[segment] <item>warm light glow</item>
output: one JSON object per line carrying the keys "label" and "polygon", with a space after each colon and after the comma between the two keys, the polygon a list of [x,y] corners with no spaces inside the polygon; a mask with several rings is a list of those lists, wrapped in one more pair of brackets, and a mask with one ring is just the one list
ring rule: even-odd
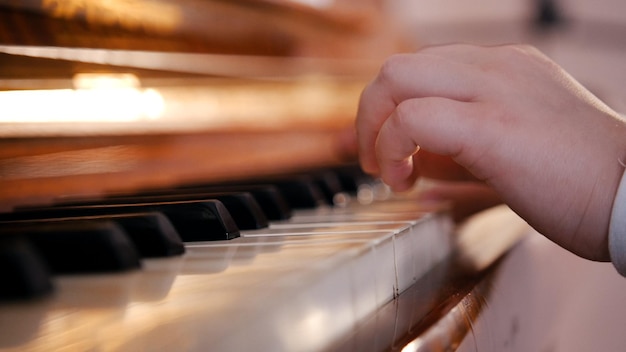
{"label": "warm light glow", "polygon": [[25,136],[139,133],[178,132],[207,130],[218,131],[251,130],[262,131],[312,128],[317,129],[341,128],[353,122],[358,99],[365,83],[360,80],[332,80],[317,76],[292,80],[267,81],[196,78],[151,78],[140,81],[135,75],[126,74],[81,74],[74,76],[71,82],[67,79],[52,81],[36,81],[6,80],[4,87],[15,87],[9,90],[0,90],[0,136]]}
{"label": "warm light glow", "polygon": [[103,89],[126,88],[140,88],[140,82],[138,77],[133,74],[126,73],[116,74],[79,73],[79,74],[74,75],[73,80],[74,88],[79,89]]}
{"label": "warm light glow", "polygon": [[81,122],[122,122],[159,119],[162,115],[164,110],[164,101],[160,93],[154,89],[140,89],[138,78],[130,74],[105,75],[93,74],[80,74],[73,79],[76,89],[25,90],[5,91],[0,91],[0,104],[2,111],[0,118],[0,123],[52,123]]}

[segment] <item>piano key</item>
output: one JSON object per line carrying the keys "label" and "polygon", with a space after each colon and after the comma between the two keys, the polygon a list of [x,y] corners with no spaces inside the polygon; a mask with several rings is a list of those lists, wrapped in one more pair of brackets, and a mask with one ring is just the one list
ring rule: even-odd
{"label": "piano key", "polygon": [[376,180],[370,176],[366,174],[361,170],[359,166],[354,166],[350,165],[348,166],[333,168],[333,172],[337,175],[342,188],[346,192],[355,195],[358,193],[360,187],[364,185],[370,185]]}
{"label": "piano key", "polygon": [[[242,192],[240,193],[225,193],[207,194],[211,197],[203,200],[215,199],[222,202],[230,214],[239,229],[256,229],[268,227],[268,220],[261,208],[252,195],[246,192]],[[202,198],[208,195],[196,195],[189,199],[193,201],[195,197]],[[167,202],[167,197],[163,199]]]}
{"label": "piano key", "polygon": [[[407,231],[409,224],[387,224],[367,230],[367,226],[350,225],[331,228],[327,232],[322,229],[305,228],[300,231],[290,231],[286,230],[279,233],[271,233],[267,236],[261,234],[264,230],[252,231],[244,237],[248,231],[244,231],[241,238],[237,239],[235,243],[224,243],[198,242],[188,245],[188,251],[196,252],[203,249],[235,245],[239,247],[238,255],[249,255],[253,248],[257,256],[273,255],[273,252],[283,252],[293,246],[303,250],[315,248],[321,246],[345,245],[350,243],[366,245],[375,251],[371,256],[371,261],[366,259],[370,268],[364,278],[358,278],[358,280],[369,280],[375,277],[375,281],[369,289],[369,306],[381,304],[392,299],[398,291],[398,276],[395,271],[397,267],[394,256],[396,237],[401,236],[401,231]],[[231,258],[230,266],[242,264],[241,258]],[[249,259],[242,263],[258,265],[258,263]],[[251,248],[241,253],[240,248]],[[283,261],[282,265],[293,265]],[[399,258],[401,262],[408,258]],[[368,309],[360,307],[359,311]]]}
{"label": "piano key", "polygon": [[38,252],[24,238],[10,237],[10,238],[0,238],[0,276],[2,279],[2,284],[0,287],[0,301],[31,299],[45,296],[51,293],[53,289],[52,279],[49,270]]}
{"label": "piano key", "polygon": [[50,218],[107,215],[143,212],[162,212],[170,221],[180,236],[185,241],[210,240],[228,240],[239,236],[239,229],[226,208],[220,201],[214,200],[188,201],[136,204],[98,205],[76,206],[60,206],[24,209],[11,213],[0,213],[0,223],[6,221],[43,219]]}
{"label": "piano key", "polygon": [[343,205],[349,196],[348,192],[343,189],[341,182],[337,174],[330,170],[318,172],[312,175],[314,182],[320,190],[325,199],[325,203],[331,205]]}
{"label": "piano key", "polygon": [[[308,336],[307,332],[329,332],[328,338],[355,322],[357,318],[367,315],[383,299],[377,296],[380,287],[387,285],[386,290],[391,295],[394,275],[392,240],[387,234],[380,234],[387,239],[376,244],[366,241],[347,241],[333,242],[317,241],[306,243],[283,243],[280,251],[261,252],[254,260],[254,265],[231,265],[224,276],[202,276],[202,280],[208,280],[222,289],[212,295],[217,302],[223,302],[226,295],[234,306],[215,305],[206,310],[207,315],[199,315],[200,323],[209,329],[205,340],[216,350],[239,350],[246,341],[252,339],[259,341],[260,350],[290,350],[293,343],[309,344],[313,346],[324,342],[322,338],[312,342],[313,336]],[[196,243],[189,250],[189,255],[206,259],[206,254],[231,247],[221,247],[209,243],[207,247],[199,247]],[[229,317],[231,323],[242,328],[233,330],[208,316],[209,312]],[[311,314],[315,316],[311,326],[283,326],[289,322],[305,319]],[[245,299],[249,292],[253,292],[256,300]],[[263,301],[262,308],[254,304],[255,300]],[[193,284],[202,284],[194,280]],[[278,319],[266,319],[271,316]]]}
{"label": "piano key", "polygon": [[447,203],[438,202],[426,203],[408,199],[397,198],[369,204],[361,204],[354,202],[346,207],[328,207],[324,206],[311,209],[304,209],[300,210],[291,218],[285,221],[275,222],[271,223],[269,227],[286,226],[290,226],[288,224],[327,222],[366,221],[385,221],[418,219],[424,215],[429,213],[446,211],[449,207]]}
{"label": "piano key", "polygon": [[[325,215],[316,214],[311,216],[297,214],[288,222],[275,223],[270,226],[271,231],[297,231],[306,232],[306,228],[316,228],[322,226],[332,226],[349,225],[353,227],[357,225],[375,228],[376,224],[384,224],[405,223],[410,224],[408,231],[399,232],[396,238],[396,250],[399,257],[411,258],[411,262],[406,264],[398,264],[398,283],[397,287],[400,292],[410,286],[430,268],[433,264],[438,262],[448,255],[452,246],[452,241],[446,234],[452,232],[453,224],[451,220],[442,220],[447,217],[439,211],[426,212],[424,208],[416,211],[379,213],[375,211],[362,213],[349,208],[347,209],[334,209],[322,211]],[[341,214],[332,214],[333,210]],[[434,221],[433,217],[439,219]],[[418,233],[422,235],[413,234]]]}
{"label": "piano key", "polygon": [[199,201],[218,200],[224,204],[235,222],[240,229],[254,229],[263,228],[268,226],[268,220],[260,206],[252,195],[247,192],[228,193],[224,192],[204,192],[202,193],[164,194],[140,195],[123,195],[111,196],[103,199],[85,200],[76,200],[72,202],[62,203],[59,205],[113,205],[136,204],[147,204],[182,201]]}
{"label": "piano key", "polygon": [[412,211],[392,213],[393,212],[381,213],[373,211],[354,212],[350,211],[348,212],[340,210],[336,212],[332,209],[328,208],[319,208],[309,211],[298,212],[294,217],[286,221],[270,224],[270,228],[276,228],[282,226],[291,226],[291,224],[299,224],[325,222],[358,222],[381,221],[410,221],[423,216],[426,212],[418,212]]}
{"label": "piano key", "polygon": [[246,188],[246,191],[251,192],[258,202],[269,220],[284,220],[289,219],[292,215],[292,210],[285,199],[277,188],[272,185],[261,185],[257,186],[250,186]]}
{"label": "piano key", "polygon": [[[247,191],[256,189],[258,187],[271,187],[275,189],[280,193],[280,197],[286,202],[287,206],[293,209],[308,208],[314,208],[323,204],[330,205],[315,180],[311,175],[303,174],[294,175],[275,177],[261,178],[245,182],[227,182],[216,185],[190,186],[193,188],[203,188],[207,187],[211,189],[243,190]],[[186,190],[186,187],[181,188]]]}
{"label": "piano key", "polygon": [[[397,283],[396,288],[401,292],[411,285],[430,268],[449,254],[452,243],[448,234],[452,232],[453,224],[447,217],[446,211],[449,205],[440,202],[434,203],[418,203],[409,197],[399,196],[393,199],[366,205],[352,203],[346,207],[319,207],[315,209],[298,210],[289,221],[273,222],[267,231],[247,231],[242,236],[251,236],[265,232],[272,232],[276,235],[287,233],[297,234],[318,233],[336,233],[341,232],[350,233],[369,229],[374,230],[383,226],[407,226],[407,231],[398,231],[396,238],[396,252],[399,257],[408,258],[412,260],[398,262]],[[420,234],[416,236],[413,232]]]}
{"label": "piano key", "polygon": [[452,245],[451,240],[446,234],[451,232],[453,226],[450,221],[446,221],[444,216],[433,214],[427,214],[412,220],[378,221],[328,222],[309,223],[279,224],[266,230],[242,231],[242,238],[288,236],[292,239],[301,236],[305,238],[313,236],[319,239],[326,238],[333,236],[344,241],[353,239],[360,234],[375,232],[387,232],[394,237],[394,251],[396,258],[396,268],[394,289],[396,295],[415,283],[429,268],[446,257],[449,253]]}
{"label": "piano key", "polygon": [[268,220],[285,220],[290,218],[292,214],[292,210],[286,200],[275,185],[267,184],[259,184],[255,185],[249,184],[223,185],[216,185],[198,185],[186,186],[176,189],[148,191],[146,194],[181,194],[184,198],[184,195],[221,192],[248,192],[253,196],[265,214]]}
{"label": "piano key", "polygon": [[321,205],[329,204],[313,178],[305,175],[299,175],[292,178],[284,179],[266,180],[258,181],[265,184],[269,183],[277,187],[291,208],[296,209],[308,209],[315,208]]}
{"label": "piano key", "polygon": [[2,225],[9,226],[18,231],[20,227],[32,228],[38,226],[45,226],[50,224],[80,222],[97,221],[112,221],[119,225],[124,229],[126,234],[135,246],[141,257],[163,257],[179,255],[184,253],[184,245],[178,233],[166,216],[158,212],[150,213],[135,213],[91,216],[52,218],[29,220],[19,220],[2,222]]}
{"label": "piano key", "polygon": [[129,270],[139,268],[140,266],[139,256],[134,246],[122,228],[117,224],[111,221],[77,221],[73,222],[65,222],[10,226],[3,227],[0,233],[4,236],[21,236],[27,239],[42,256],[46,264],[55,273],[86,273]]}
{"label": "piano key", "polygon": [[155,212],[149,213],[121,215],[110,217],[116,222],[120,224],[134,244],[140,254],[143,258],[165,257],[181,255],[185,252],[185,248],[181,238],[176,230],[166,216],[161,213]]}

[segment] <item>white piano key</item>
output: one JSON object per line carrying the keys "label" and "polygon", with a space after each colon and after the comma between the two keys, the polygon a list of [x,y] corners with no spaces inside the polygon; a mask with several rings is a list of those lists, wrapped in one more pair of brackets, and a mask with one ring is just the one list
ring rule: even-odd
{"label": "white piano key", "polygon": [[287,224],[294,224],[325,222],[361,222],[384,221],[413,221],[433,212],[440,212],[445,210],[447,205],[443,203],[427,203],[423,204],[414,199],[407,198],[405,199],[396,199],[364,205],[357,203],[351,203],[345,207],[331,207],[323,206],[312,209],[303,209],[295,211],[292,218],[284,221],[274,222],[269,227],[287,226]]}
{"label": "white piano key", "polygon": [[365,233],[373,231],[401,231],[411,226],[413,222],[409,221],[356,221],[352,222],[322,222],[300,223],[278,224],[271,224],[269,228],[256,230],[251,230],[241,231],[241,237],[287,236],[299,235],[317,235],[340,234],[350,235],[351,234]]}
{"label": "white piano key", "polygon": [[[352,222],[314,222],[309,218],[307,219],[312,222],[296,223],[272,223],[269,229],[242,232],[242,236],[293,236],[297,235],[304,236],[336,234],[342,234],[348,238],[350,234],[381,229],[388,229],[394,232],[394,252],[396,285],[393,287],[396,295],[414,283],[430,268],[448,255],[452,244],[451,239],[452,223],[444,217],[435,213],[429,213],[411,221],[366,221],[354,220],[356,218],[361,220],[360,213],[355,213],[355,218],[350,215],[345,219],[353,219]],[[373,214],[372,217],[376,217],[380,214]]]}
{"label": "white piano key", "polygon": [[[317,259],[307,270],[300,273],[289,271],[294,275],[293,280],[289,280],[289,287],[281,286],[281,294],[275,295],[276,303],[265,316],[261,316],[257,321],[247,322],[248,326],[234,336],[219,341],[219,351],[242,350],[250,347],[249,342],[254,341],[255,350],[285,350],[294,351],[319,350],[350,329],[362,318],[377,308],[378,304],[372,294],[376,283],[373,275],[364,275],[372,265],[377,265],[380,260],[380,252],[375,251],[367,244],[349,243],[348,247],[354,248],[353,255],[337,257],[333,260],[327,261]],[[324,252],[328,253],[328,245],[323,245]],[[346,254],[346,247],[340,251]],[[301,253],[296,253],[296,257],[301,257]]]}
{"label": "white piano key", "polygon": [[[302,232],[292,233],[284,231],[279,235],[259,237],[243,237],[233,241],[219,243],[211,242],[198,242],[188,244],[188,252],[192,257],[203,248],[218,248],[247,247],[251,246],[259,248],[261,252],[268,252],[267,248],[278,248],[282,253],[289,247],[299,247],[303,250],[308,250],[318,245],[322,246],[346,243],[355,243],[363,246],[371,251],[372,260],[365,260],[371,264],[360,266],[361,271],[355,272],[355,276],[366,277],[373,281],[374,285],[367,289],[371,291],[377,305],[382,305],[392,299],[397,286],[396,263],[394,244],[394,236],[399,232],[410,229],[407,225],[397,224],[393,226],[387,225],[388,230],[373,230],[367,231],[363,229],[353,233],[335,231],[323,232],[309,227],[307,233]],[[293,265],[283,259],[275,261],[281,266],[293,271]],[[299,266],[302,262],[301,258],[297,257],[293,259]],[[350,228],[352,226],[339,226],[334,230]],[[250,265],[259,265],[254,262]],[[235,264],[231,262],[231,266]]]}
{"label": "white piano key", "polygon": [[449,255],[452,247],[452,235],[453,225],[450,219],[440,214],[431,214],[419,220],[407,231],[400,233],[395,237],[396,261],[398,288],[398,293],[400,293],[412,285],[431,268]]}

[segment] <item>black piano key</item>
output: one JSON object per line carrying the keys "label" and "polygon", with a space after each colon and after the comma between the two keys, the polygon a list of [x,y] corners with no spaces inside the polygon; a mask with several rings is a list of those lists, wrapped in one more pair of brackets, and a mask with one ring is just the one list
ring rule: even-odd
{"label": "black piano key", "polygon": [[8,236],[0,239],[0,280],[2,280],[2,285],[0,285],[0,301],[28,299],[32,299],[46,296],[53,291],[53,286],[50,272],[43,259],[30,243],[24,239],[16,236]]}
{"label": "black piano key", "polygon": [[135,204],[144,204],[187,201],[197,201],[218,200],[222,202],[229,212],[239,229],[259,229],[268,227],[268,220],[260,206],[254,197],[249,193],[245,192],[231,193],[204,192],[202,193],[180,193],[158,194],[118,195],[108,197],[103,199],[79,200],[57,204],[61,206],[112,205]]}
{"label": "black piano key", "polygon": [[124,214],[144,212],[161,212],[169,219],[183,241],[202,241],[227,240],[239,237],[239,229],[226,208],[221,201],[214,200],[188,201],[139,204],[89,205],[67,205],[48,207],[23,209],[10,213],[0,213],[0,222],[7,221],[89,216]]}
{"label": "black piano key", "polygon": [[260,206],[252,195],[246,192],[240,193],[229,193],[216,196],[226,207],[240,229],[259,229],[268,227],[268,220]]}
{"label": "black piano key", "polygon": [[321,192],[325,199],[327,204],[335,205],[335,203],[337,200],[337,196],[345,193],[347,196],[347,192],[344,192],[339,176],[334,172],[329,170],[316,173],[312,176],[315,183]]}
{"label": "black piano key", "polygon": [[181,200],[190,199],[188,200],[209,198],[211,194],[236,193],[241,193],[243,192],[251,194],[254,199],[267,220],[288,220],[292,215],[292,210],[287,203],[278,189],[273,185],[220,185],[210,184],[206,185],[196,184],[191,185],[187,185],[176,188],[146,190],[131,194],[112,195],[108,198],[114,198],[130,196],[177,196]]}
{"label": "black piano key", "polygon": [[367,184],[371,184],[373,182],[373,178],[362,171],[359,166],[355,165],[356,166],[348,165],[350,166],[338,167],[333,170],[336,174],[342,186],[342,189],[352,195],[356,195],[361,185]]}
{"label": "black piano key", "polygon": [[313,178],[310,175],[302,174],[296,175],[282,176],[274,178],[261,178],[250,181],[246,183],[228,182],[214,185],[214,187],[221,188],[254,187],[271,185],[277,189],[289,208],[294,209],[314,208],[328,203],[326,199]]}
{"label": "black piano key", "polygon": [[187,242],[198,241],[229,240],[241,236],[238,227],[225,206],[219,201],[215,200],[213,201],[189,202],[173,203],[186,206],[166,206],[162,208],[165,213],[181,236],[182,240]]}
{"label": "black piano key", "polygon": [[301,176],[292,179],[278,180],[273,183],[280,191],[290,206],[295,209],[310,209],[329,204],[316,183],[315,180],[307,176]]}
{"label": "black piano key", "polygon": [[269,220],[286,220],[292,217],[292,210],[286,200],[277,188],[272,185],[261,185],[257,186],[246,186],[245,189],[253,195],[259,204]]}
{"label": "black piano key", "polygon": [[160,212],[124,215],[111,218],[116,222],[119,223],[133,242],[142,257],[165,257],[181,255],[185,252],[184,243],[176,230],[167,217]]}
{"label": "black piano key", "polygon": [[94,221],[113,221],[121,226],[135,246],[141,257],[166,257],[180,255],[185,252],[184,244],[181,238],[167,217],[161,213],[155,212],[150,213],[133,213],[117,215],[84,216],[80,217],[58,218],[50,218],[30,220],[19,220],[0,223],[17,231],[21,227],[43,226],[48,224]]}
{"label": "black piano key", "polygon": [[256,200],[251,194],[246,192],[230,193],[206,193],[182,194],[142,195],[109,197],[101,200],[93,201],[96,203],[110,205],[120,204],[157,203],[180,201],[191,201],[196,200],[200,201],[209,200],[218,200],[222,202],[227,209],[237,225],[241,229],[259,229],[268,227],[268,220],[260,206]]}
{"label": "black piano key", "polygon": [[[259,205],[268,220],[286,220],[292,217],[292,210],[280,191],[276,186],[269,184],[243,184],[239,185],[197,185],[185,186],[178,189],[167,190],[166,194],[170,193],[185,194],[197,194],[219,192],[247,192],[251,194]],[[154,191],[155,194],[163,194],[163,190]]]}
{"label": "black piano key", "polygon": [[111,221],[76,221],[72,222],[44,223],[14,226],[6,226],[2,230],[4,236],[19,235],[27,239],[42,256],[45,262],[53,273],[69,274],[73,273],[116,272],[139,268],[140,264],[139,256],[133,244],[127,236],[122,227]]}

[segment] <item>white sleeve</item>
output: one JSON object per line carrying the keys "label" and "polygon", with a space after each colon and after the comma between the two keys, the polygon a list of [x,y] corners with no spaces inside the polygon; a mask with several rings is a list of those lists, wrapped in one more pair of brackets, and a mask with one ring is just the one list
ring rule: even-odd
{"label": "white sleeve", "polygon": [[624,172],[615,197],[610,220],[608,241],[611,260],[614,266],[621,275],[626,277],[626,172]]}

